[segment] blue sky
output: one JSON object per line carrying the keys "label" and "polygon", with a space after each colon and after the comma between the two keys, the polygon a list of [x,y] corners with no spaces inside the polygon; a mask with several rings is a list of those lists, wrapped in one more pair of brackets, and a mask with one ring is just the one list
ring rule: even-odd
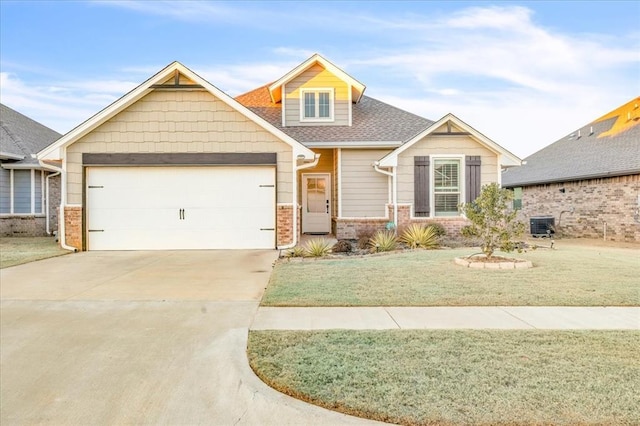
{"label": "blue sky", "polygon": [[449,111],[520,157],[525,157],[640,94],[640,1],[496,2],[250,2],[100,1],[16,2],[0,0],[0,98],[3,103],[63,133],[83,121],[176,59],[233,97],[278,78],[317,51],[367,86],[366,94],[436,121]]}

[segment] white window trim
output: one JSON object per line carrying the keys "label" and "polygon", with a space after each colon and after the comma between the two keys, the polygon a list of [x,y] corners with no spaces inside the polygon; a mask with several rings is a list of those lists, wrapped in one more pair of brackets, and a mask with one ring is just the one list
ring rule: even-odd
{"label": "white window trim", "polygon": [[[300,88],[300,122],[335,122],[334,111],[335,98],[334,93],[335,92],[334,88]],[[327,118],[314,117],[312,118],[305,117],[305,94],[311,92],[315,93],[328,92],[330,98],[329,103],[329,117]],[[316,104],[316,113],[318,112],[319,106],[319,97],[317,97]]]}
{"label": "white window trim", "polygon": [[[42,170],[30,169],[30,187],[31,203],[30,207],[31,209],[29,213],[15,213],[15,184],[14,171],[17,169],[9,169],[10,172],[9,177],[9,190],[10,188],[9,196],[10,204],[9,202],[10,211],[7,213],[0,213],[0,217],[17,216],[41,216],[45,215],[45,196],[43,188],[44,174]],[[36,172],[40,173],[41,187],[41,211],[35,211],[35,202],[36,198],[35,189],[35,180],[37,177]]]}
{"label": "white window trim", "polygon": [[460,211],[457,215],[445,216],[436,216],[435,193],[435,179],[434,175],[435,171],[435,160],[458,160],[460,165],[459,168],[460,177],[459,188],[459,204],[464,202],[466,191],[465,184],[466,180],[465,171],[465,154],[457,154],[455,155],[430,155],[430,176],[429,189],[430,195],[430,216],[428,217],[435,218],[461,217],[462,213]]}

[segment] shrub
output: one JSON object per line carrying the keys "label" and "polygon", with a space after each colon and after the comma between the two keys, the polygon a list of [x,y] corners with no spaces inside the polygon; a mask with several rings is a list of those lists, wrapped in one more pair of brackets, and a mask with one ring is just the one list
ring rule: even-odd
{"label": "shrub", "polygon": [[305,255],[306,249],[303,247],[299,246],[295,246],[286,252],[286,257],[302,257]]}
{"label": "shrub", "polygon": [[391,251],[396,249],[398,240],[393,231],[377,231],[369,241],[369,246],[373,252],[382,252]]}
{"label": "shrub", "polygon": [[352,248],[351,243],[345,240],[341,240],[332,246],[331,251],[334,253],[340,253],[351,252]]}
{"label": "shrub", "polygon": [[500,188],[497,182],[483,186],[480,194],[476,200],[460,207],[472,224],[462,228],[462,233],[465,237],[478,238],[482,241],[480,247],[487,258],[491,258],[496,248],[506,252],[512,251],[517,248],[515,239],[524,232],[525,226],[521,221],[514,220],[518,212],[507,208],[513,196],[511,191]]}
{"label": "shrub", "polygon": [[414,223],[404,229],[400,237],[400,241],[406,244],[411,248],[433,248],[438,246],[438,238],[436,230],[433,226],[426,226]]}
{"label": "shrub", "polygon": [[366,228],[361,230],[356,234],[357,240],[358,238],[357,245],[358,249],[366,249],[369,247],[369,243],[376,231],[372,228]]}
{"label": "shrub", "polygon": [[432,222],[429,226],[433,228],[437,238],[439,238],[443,237],[447,235],[447,232],[445,228],[442,224],[437,222]]}
{"label": "shrub", "polygon": [[323,238],[316,238],[308,241],[305,246],[305,256],[312,257],[323,257],[327,255],[331,252],[331,245],[329,241]]}

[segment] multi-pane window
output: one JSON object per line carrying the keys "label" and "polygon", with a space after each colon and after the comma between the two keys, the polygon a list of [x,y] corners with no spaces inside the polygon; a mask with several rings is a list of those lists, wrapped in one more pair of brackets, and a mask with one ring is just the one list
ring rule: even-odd
{"label": "multi-pane window", "polygon": [[461,190],[460,185],[460,160],[456,159],[437,159],[434,161],[433,174],[433,184],[434,198],[435,216],[454,216],[458,215],[458,206],[460,203]]}
{"label": "multi-pane window", "polygon": [[332,120],[332,94],[330,90],[302,90],[303,98],[303,119],[312,120]]}
{"label": "multi-pane window", "polygon": [[44,175],[41,170],[0,169],[0,214],[44,214],[43,191],[43,186]]}
{"label": "multi-pane window", "polygon": [[521,210],[522,208],[522,196],[523,190],[522,192],[522,187],[515,187],[517,188],[513,188],[513,197],[514,195],[513,202],[513,209],[516,210]]}

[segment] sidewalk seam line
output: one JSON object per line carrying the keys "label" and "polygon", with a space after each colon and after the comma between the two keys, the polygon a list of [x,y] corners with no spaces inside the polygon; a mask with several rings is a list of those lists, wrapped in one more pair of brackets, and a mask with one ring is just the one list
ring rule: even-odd
{"label": "sidewalk seam line", "polygon": [[396,325],[398,329],[402,329],[402,328],[392,315],[390,313],[387,309],[387,307],[383,307],[383,309]]}
{"label": "sidewalk seam line", "polygon": [[532,328],[537,330],[538,328],[526,321],[518,317],[505,309],[505,307],[498,307],[500,310],[506,313],[516,319],[531,327]]}

